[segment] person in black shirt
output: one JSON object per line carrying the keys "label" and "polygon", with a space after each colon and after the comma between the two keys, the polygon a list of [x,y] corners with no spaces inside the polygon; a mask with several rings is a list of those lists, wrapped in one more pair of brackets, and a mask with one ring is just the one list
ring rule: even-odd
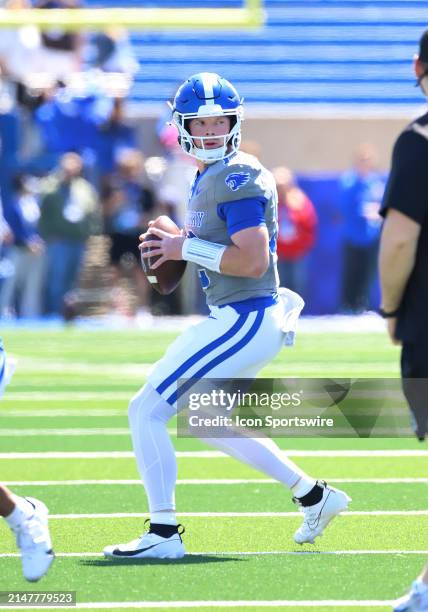
{"label": "person in black shirt", "polygon": [[[401,367],[404,393],[414,417],[414,429],[419,440],[425,440],[428,423],[428,208],[428,112],[411,123],[399,136],[394,146],[391,172],[385,194],[381,213],[385,218],[381,237],[379,263],[382,297],[380,313],[388,320],[388,331],[393,344],[402,344]],[[421,576],[415,581],[407,594],[394,603],[394,612],[404,612],[428,610],[428,564]],[[414,67],[417,83],[428,97],[428,28],[421,37],[419,52],[414,61]]]}
{"label": "person in black shirt", "polygon": [[[379,263],[382,295],[381,314],[388,320],[388,331],[393,343],[402,345],[401,366],[404,393],[413,414],[415,433],[421,441],[425,439],[428,425],[428,217],[428,112],[412,122],[399,136],[394,146],[391,171],[385,194],[381,213],[385,218],[381,239]],[[417,81],[424,93],[428,96],[428,29],[420,39],[420,51],[414,62]]]}

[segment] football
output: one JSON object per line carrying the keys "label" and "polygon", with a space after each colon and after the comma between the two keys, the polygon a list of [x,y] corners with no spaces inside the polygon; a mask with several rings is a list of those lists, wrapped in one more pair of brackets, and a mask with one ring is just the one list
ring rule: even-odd
{"label": "football", "polygon": [[[159,256],[155,256],[148,258],[141,257],[141,261],[144,272],[148,280],[154,289],[163,295],[169,295],[177,288],[185,271],[187,262],[183,260],[170,260],[165,262],[158,268],[154,270],[150,267],[158,260]],[[163,215],[155,220],[154,226],[170,233],[179,234],[181,229],[167,216]],[[159,237],[152,234],[148,234],[145,241],[155,240],[159,240]]]}

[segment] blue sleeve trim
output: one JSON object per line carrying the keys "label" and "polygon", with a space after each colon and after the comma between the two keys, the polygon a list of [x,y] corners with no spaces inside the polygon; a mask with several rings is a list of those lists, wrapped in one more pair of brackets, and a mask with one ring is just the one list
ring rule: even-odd
{"label": "blue sleeve trim", "polygon": [[228,202],[218,204],[217,211],[219,218],[226,222],[229,237],[239,231],[252,227],[266,226],[265,213],[265,207],[268,199],[262,197],[244,199]]}

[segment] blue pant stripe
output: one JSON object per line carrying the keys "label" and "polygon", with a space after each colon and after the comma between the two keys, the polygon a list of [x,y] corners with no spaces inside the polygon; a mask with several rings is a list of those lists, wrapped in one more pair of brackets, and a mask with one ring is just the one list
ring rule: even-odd
{"label": "blue pant stripe", "polygon": [[200,350],[189,358],[167,378],[161,383],[160,383],[156,389],[159,394],[163,393],[169,386],[175,382],[191,367],[198,361],[234,336],[244,325],[250,313],[247,313],[240,316],[231,328],[224,334]]}
{"label": "blue pant stripe", "polygon": [[255,319],[250,329],[242,339],[234,345],[216,357],[196,372],[191,379],[187,381],[167,399],[167,402],[173,405],[182,394],[189,390],[194,383],[194,378],[199,379],[204,377],[205,375],[219,364],[235,354],[248,344],[258,331],[264,318],[265,309],[258,311]]}
{"label": "blue pant stripe", "polygon": [[0,339],[0,384],[5,374],[6,366],[6,355],[3,348],[2,344]]}

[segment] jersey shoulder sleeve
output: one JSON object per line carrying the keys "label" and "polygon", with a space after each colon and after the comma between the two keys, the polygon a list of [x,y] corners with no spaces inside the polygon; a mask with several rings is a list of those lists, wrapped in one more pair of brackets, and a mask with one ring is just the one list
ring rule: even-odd
{"label": "jersey shoulder sleeve", "polygon": [[220,203],[252,198],[262,198],[267,201],[271,198],[274,187],[272,175],[260,164],[256,158],[247,154],[239,153],[228,164],[223,167],[216,177],[215,184],[215,200]]}

